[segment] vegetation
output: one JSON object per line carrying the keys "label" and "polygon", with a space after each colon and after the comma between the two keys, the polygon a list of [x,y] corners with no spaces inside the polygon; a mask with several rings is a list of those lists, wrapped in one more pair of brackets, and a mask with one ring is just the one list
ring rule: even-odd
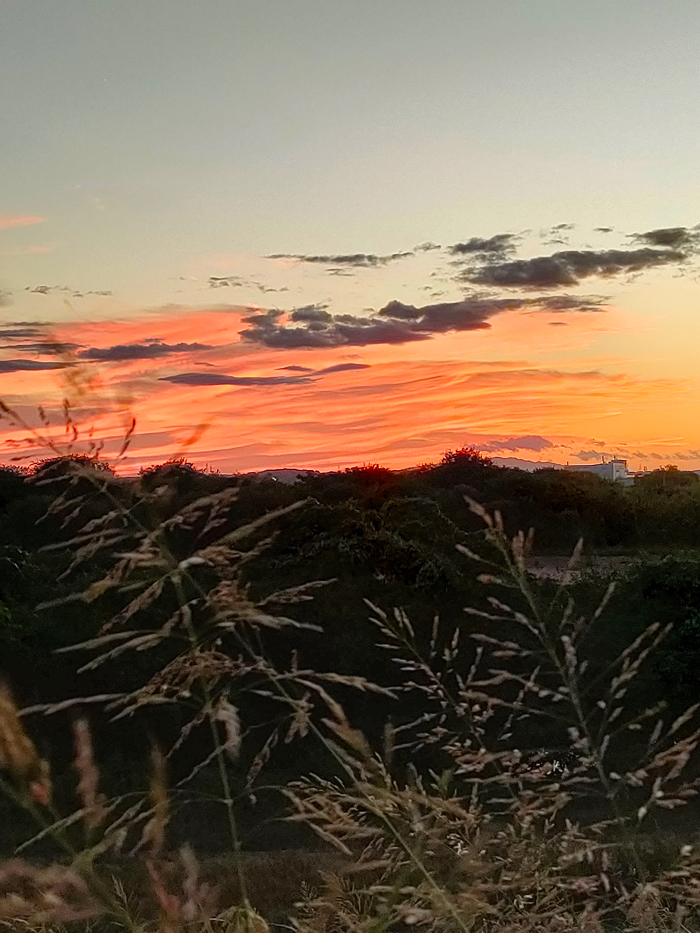
{"label": "vegetation", "polygon": [[[285,485],[205,473],[179,457],[125,482],[95,454],[50,457],[25,468],[0,468],[0,652],[8,682],[0,691],[1,848],[0,923],[13,930],[260,931],[282,921],[300,933],[423,930],[429,931],[700,930],[700,858],[690,831],[700,779],[698,702],[699,484],[647,481],[626,489],[585,473],[504,471],[468,448],[412,472],[396,473],[374,464]],[[573,551],[562,580],[537,579],[531,572],[532,556],[570,547]],[[618,574],[585,569],[587,560],[624,548],[638,561]]]}

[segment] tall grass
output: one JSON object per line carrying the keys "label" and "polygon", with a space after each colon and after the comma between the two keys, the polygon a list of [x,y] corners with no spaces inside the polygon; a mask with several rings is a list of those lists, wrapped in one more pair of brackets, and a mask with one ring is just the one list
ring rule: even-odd
{"label": "tall grass", "polygon": [[[654,623],[603,670],[587,656],[596,628],[604,624],[612,584],[590,617],[579,613],[564,581],[550,600],[527,569],[533,534],[507,537],[501,518],[465,497],[484,524],[485,553],[499,555],[496,561],[457,545],[464,558],[479,565],[490,611],[465,608],[465,623],[448,632],[436,614],[431,632],[417,631],[403,610],[386,611],[368,601],[378,645],[402,674],[399,690],[356,677],[305,669],[294,652],[284,665],[270,652],[269,633],[316,629],[273,610],[306,600],[336,579],[314,580],[253,601],[241,581],[241,569],[275,540],[274,521],[309,504],[308,498],[236,526],[230,515],[240,491],[235,487],[162,509],[167,485],[137,486],[130,502],[115,492],[93,453],[64,462],[57,474],[40,468],[26,481],[61,484],[49,510],[65,530],[78,524],[92,493],[74,494],[80,478],[110,501],[112,508],[46,549],[67,548],[72,558],[65,577],[99,557],[110,559],[106,575],[67,598],[93,604],[114,593],[125,603],[90,640],[62,649],[86,656],[78,672],[138,656],[144,682],[120,695],[85,695],[19,710],[6,686],[0,698],[0,765],[5,793],[37,819],[38,829],[0,869],[0,916],[9,929],[171,931],[266,930],[264,893],[240,842],[233,768],[240,770],[244,745],[253,748],[241,794],[253,796],[276,748],[313,733],[335,763],[335,777],[306,776],[281,788],[290,805],[289,819],[312,828],[336,858],[321,853],[300,886],[304,894],[287,921],[300,933],[387,931],[413,926],[432,931],[699,930],[700,859],[691,839],[643,832],[653,817],[688,803],[697,793],[699,779],[686,776],[700,741],[697,703],[672,722],[661,704],[642,710],[628,698],[640,670],[669,630]],[[174,742],[156,735],[150,753],[150,783],[143,793],[106,797],[85,711],[95,705],[119,719],[164,706],[182,709],[186,718]],[[213,769],[219,782],[218,801],[228,827],[231,856],[212,876],[187,845],[174,854],[168,844],[168,823],[178,796],[198,775]],[[27,725],[33,715],[55,715],[79,710],[73,723],[78,810],[64,817],[53,808],[49,764],[38,755]],[[397,699],[397,725],[387,724],[380,748],[354,727],[337,696],[347,688]],[[174,782],[170,776],[183,749],[196,732],[208,736],[210,752]],[[46,867],[29,859],[33,844],[48,837],[60,845],[66,857]],[[290,874],[291,856],[267,868],[267,895]],[[281,712],[265,723],[244,720],[255,703],[273,704]],[[567,568],[573,572],[583,549],[580,541]],[[400,711],[411,708],[421,713],[403,722]],[[540,749],[539,735],[556,738]]]}

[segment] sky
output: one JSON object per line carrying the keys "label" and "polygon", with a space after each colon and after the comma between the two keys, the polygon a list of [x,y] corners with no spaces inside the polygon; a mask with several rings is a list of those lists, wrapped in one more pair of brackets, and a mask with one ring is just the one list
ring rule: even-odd
{"label": "sky", "polygon": [[275,0],[4,0],[0,38],[0,398],[21,421],[0,420],[0,462],[31,462],[66,445],[63,400],[68,399],[79,436],[72,449],[114,458],[134,417],[137,421],[118,471],[126,474],[177,455],[226,473],[292,467],[326,470],[374,462],[396,469],[438,461],[446,450],[470,445],[495,458],[566,465],[623,456],[632,470],[672,463],[700,470],[700,6],[696,0],[590,0],[580,4],[548,0]]}

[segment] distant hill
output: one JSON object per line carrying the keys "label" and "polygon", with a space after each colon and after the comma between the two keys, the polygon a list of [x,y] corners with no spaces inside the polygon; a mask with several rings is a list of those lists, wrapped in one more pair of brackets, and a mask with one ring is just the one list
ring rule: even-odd
{"label": "distant hill", "polygon": [[[274,470],[267,470],[247,473],[242,475],[251,477],[258,481],[269,479],[286,484],[292,484],[306,475],[325,475],[322,471],[297,468],[285,468]],[[534,461],[515,458],[505,458],[493,457],[494,465],[511,468],[517,468],[528,471],[545,468],[560,468],[564,465],[548,461]],[[400,473],[412,472],[415,468],[407,468],[409,469],[393,471]]]}
{"label": "distant hill", "polygon": [[509,458],[493,457],[492,460],[495,465],[510,468],[518,468],[523,470],[532,471],[537,469],[552,468],[563,468],[562,464],[549,461],[536,461],[514,458]]}

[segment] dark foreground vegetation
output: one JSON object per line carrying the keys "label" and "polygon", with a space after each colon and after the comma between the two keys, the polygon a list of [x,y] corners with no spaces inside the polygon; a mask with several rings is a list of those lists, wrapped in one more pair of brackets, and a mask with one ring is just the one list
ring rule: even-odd
{"label": "dark foreground vegetation", "polygon": [[[0,918],[11,929],[243,930],[283,921],[301,931],[500,930],[700,930],[700,857],[696,851],[700,675],[700,484],[695,475],[662,470],[632,487],[619,487],[592,474],[499,469],[473,450],[447,452],[441,463],[398,473],[374,465],[308,478],[291,486],[202,472],[180,458],[125,480],[94,456],[52,457],[25,469],[0,467],[0,664],[9,684],[0,693],[0,851]],[[537,579],[530,571],[537,555],[572,554],[570,570],[562,580]],[[604,557],[634,556],[624,571],[606,571]]]}

